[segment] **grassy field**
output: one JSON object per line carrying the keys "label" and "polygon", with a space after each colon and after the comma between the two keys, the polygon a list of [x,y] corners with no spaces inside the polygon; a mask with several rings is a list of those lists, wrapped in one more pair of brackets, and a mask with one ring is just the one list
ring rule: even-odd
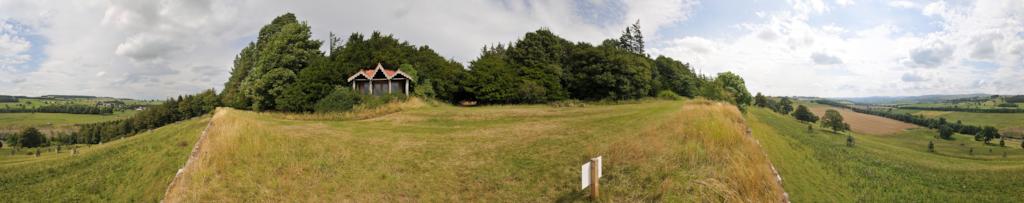
{"label": "grassy field", "polygon": [[40,129],[45,133],[50,134],[56,131],[66,131],[76,124],[92,123],[110,121],[124,119],[131,117],[137,111],[120,111],[110,115],[76,114],[54,113],[0,113],[0,132],[19,132],[24,129],[30,127],[35,127]]}
{"label": "grassy field", "polygon": [[[887,135],[855,134],[855,147],[846,147],[846,135],[838,135],[817,127],[811,132],[807,131],[807,125],[765,109],[754,108],[747,117],[756,138],[760,140],[767,153],[784,178],[783,185],[794,202],[1019,202],[1024,200],[1024,151],[1018,147],[1020,143],[1014,142],[1007,144],[1015,147],[999,147],[974,141],[968,136],[956,135],[954,140],[935,139],[936,132],[920,128]],[[927,152],[928,140],[936,144],[936,152]],[[975,149],[973,155],[969,152],[971,148]]]}
{"label": "grassy field", "polygon": [[60,153],[49,151],[43,153],[40,158],[21,153],[11,156],[9,147],[0,152],[0,201],[9,202],[156,202],[162,199],[165,190],[178,169],[185,161],[194,143],[209,120],[209,116],[176,123],[131,137],[99,145],[89,146],[80,146],[78,155],[73,155],[66,149]]}
{"label": "grassy field", "polygon": [[22,98],[18,99],[18,102],[0,102],[0,108],[22,108],[22,107],[31,109],[49,105],[66,104],[88,105],[91,106],[95,105],[99,102],[104,101],[120,101],[128,105],[156,105],[160,104],[160,101],[139,100],[127,99],[103,98],[86,98],[64,99],[42,98]]}
{"label": "grassy field", "polygon": [[882,135],[904,132],[905,130],[917,127],[915,125],[886,118],[877,116],[858,113],[848,109],[813,103],[808,103],[800,102],[799,104],[807,106],[814,114],[820,117],[824,116],[825,111],[829,109],[836,109],[843,117],[845,122],[849,123],[852,131],[860,133]]}
{"label": "grassy field", "polygon": [[288,201],[341,202],[348,201],[505,202],[509,201],[540,202],[586,200],[586,193],[580,189],[579,167],[592,156],[603,156],[605,160],[601,199],[609,201],[678,201],[772,202],[780,200],[782,191],[773,178],[767,159],[751,137],[746,135],[742,117],[735,107],[703,101],[649,101],[630,104],[559,108],[542,105],[521,105],[477,107],[423,106],[366,119],[297,121],[284,118],[315,118],[320,116],[293,116],[221,109],[215,114],[209,137],[194,168],[187,169],[181,187],[172,188],[167,201]]}
{"label": "grassy field", "polygon": [[1024,113],[984,113],[962,112],[938,111],[912,110],[906,109],[893,109],[893,111],[903,112],[918,115],[922,115],[926,117],[936,118],[940,117],[945,118],[951,122],[955,122],[959,120],[966,124],[981,126],[991,126],[999,128],[1000,132],[1018,138],[1024,137]]}

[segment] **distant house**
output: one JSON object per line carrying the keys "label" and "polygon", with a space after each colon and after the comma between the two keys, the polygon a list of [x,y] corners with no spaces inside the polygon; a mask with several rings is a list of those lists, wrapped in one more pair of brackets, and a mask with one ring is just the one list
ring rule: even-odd
{"label": "distant house", "polygon": [[378,63],[375,68],[366,69],[362,69],[353,75],[349,77],[347,81],[351,84],[352,89],[363,94],[374,95],[381,95],[393,93],[400,93],[408,96],[410,83],[415,79],[400,70],[395,70],[385,69],[382,65]]}

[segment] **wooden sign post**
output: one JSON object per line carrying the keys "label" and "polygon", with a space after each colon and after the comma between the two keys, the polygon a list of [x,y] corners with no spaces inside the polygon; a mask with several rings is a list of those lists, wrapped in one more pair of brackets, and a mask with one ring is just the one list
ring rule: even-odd
{"label": "wooden sign post", "polygon": [[582,189],[586,189],[589,185],[591,189],[591,198],[596,200],[599,196],[600,193],[599,190],[600,185],[599,180],[602,175],[602,157],[599,156],[592,159],[581,167],[581,181]]}

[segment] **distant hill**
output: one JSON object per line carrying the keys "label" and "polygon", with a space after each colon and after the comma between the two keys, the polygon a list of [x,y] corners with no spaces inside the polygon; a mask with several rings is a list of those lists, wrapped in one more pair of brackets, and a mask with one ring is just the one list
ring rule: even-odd
{"label": "distant hill", "polygon": [[990,94],[982,94],[964,94],[942,95],[932,95],[910,96],[882,96],[862,97],[832,98],[835,99],[850,101],[855,103],[870,104],[880,104],[925,103],[934,103],[949,100],[962,99],[966,98],[987,97],[992,95]]}
{"label": "distant hill", "polygon": [[40,97],[42,98],[46,98],[61,99],[86,99],[97,98],[96,96],[76,95],[44,95]]}

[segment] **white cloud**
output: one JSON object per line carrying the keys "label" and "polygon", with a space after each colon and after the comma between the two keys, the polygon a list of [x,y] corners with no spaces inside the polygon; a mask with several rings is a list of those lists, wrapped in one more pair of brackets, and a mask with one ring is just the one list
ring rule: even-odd
{"label": "white cloud", "polygon": [[[922,24],[939,23],[939,30],[928,33],[913,33],[883,22],[876,26],[859,29],[844,28],[837,25],[814,26],[810,23],[816,14],[829,12],[827,6],[815,7],[815,1],[794,1],[792,10],[759,14],[765,22],[739,24],[747,33],[736,38],[711,40],[704,44],[715,44],[715,53],[694,52],[691,44],[678,43],[679,39],[700,38],[696,36],[683,36],[656,49],[654,53],[694,62],[695,67],[709,73],[734,71],[745,77],[750,90],[776,95],[852,96],[940,94],[984,92],[1000,94],[1021,94],[1024,83],[1024,38],[1024,16],[1018,12],[1024,10],[1024,2],[1006,0],[1002,1],[979,1],[969,5],[934,3],[921,10],[923,15],[938,17],[939,22],[917,22]],[[991,61],[997,68],[979,68],[963,62],[971,59]],[[915,7],[911,2],[894,2],[889,5],[904,8]],[[770,33],[778,33],[778,40],[765,40],[774,38]]]}
{"label": "white cloud", "polygon": [[853,5],[856,3],[852,0],[836,0],[836,4],[842,6],[848,6]]}
{"label": "white cloud", "polygon": [[[245,44],[252,40],[260,28],[278,15],[291,12],[311,26],[314,38],[323,40],[332,31],[345,39],[349,33],[381,31],[416,45],[427,45],[444,56],[464,63],[477,57],[480,48],[486,45],[513,41],[525,33],[546,27],[569,40],[595,42],[617,36],[627,26],[639,18],[649,41],[658,39],[657,30],[666,25],[686,20],[696,2],[688,0],[638,1],[611,0],[607,1],[458,1],[448,2],[388,0],[351,2],[347,1],[307,2],[248,0],[150,1],[117,0],[94,1],[25,0],[21,1],[0,1],[0,19],[10,19],[34,28],[48,43],[42,50],[45,57],[33,71],[26,73],[0,72],[0,78],[17,78],[10,80],[0,80],[8,88],[0,89],[0,94],[85,94],[103,96],[158,98],[190,93],[209,88],[221,88],[228,75],[233,58]],[[26,61],[26,40],[0,34],[0,64]],[[580,15],[578,3],[594,3],[599,12],[589,12],[593,16]]]}
{"label": "white cloud", "polygon": [[897,0],[899,1],[891,1],[887,4],[891,7],[908,9],[911,8],[916,8],[917,6],[918,5],[913,2],[909,1],[901,1]]}
{"label": "white cloud", "polygon": [[32,44],[22,36],[19,36],[19,30],[13,25],[0,18],[0,71],[12,71],[13,66],[19,65],[27,62],[32,58],[26,52],[31,48]]}
{"label": "white cloud", "polygon": [[816,53],[811,54],[811,58],[814,63],[820,65],[828,65],[843,64],[842,60],[838,57],[824,53],[818,52],[814,52]]}

